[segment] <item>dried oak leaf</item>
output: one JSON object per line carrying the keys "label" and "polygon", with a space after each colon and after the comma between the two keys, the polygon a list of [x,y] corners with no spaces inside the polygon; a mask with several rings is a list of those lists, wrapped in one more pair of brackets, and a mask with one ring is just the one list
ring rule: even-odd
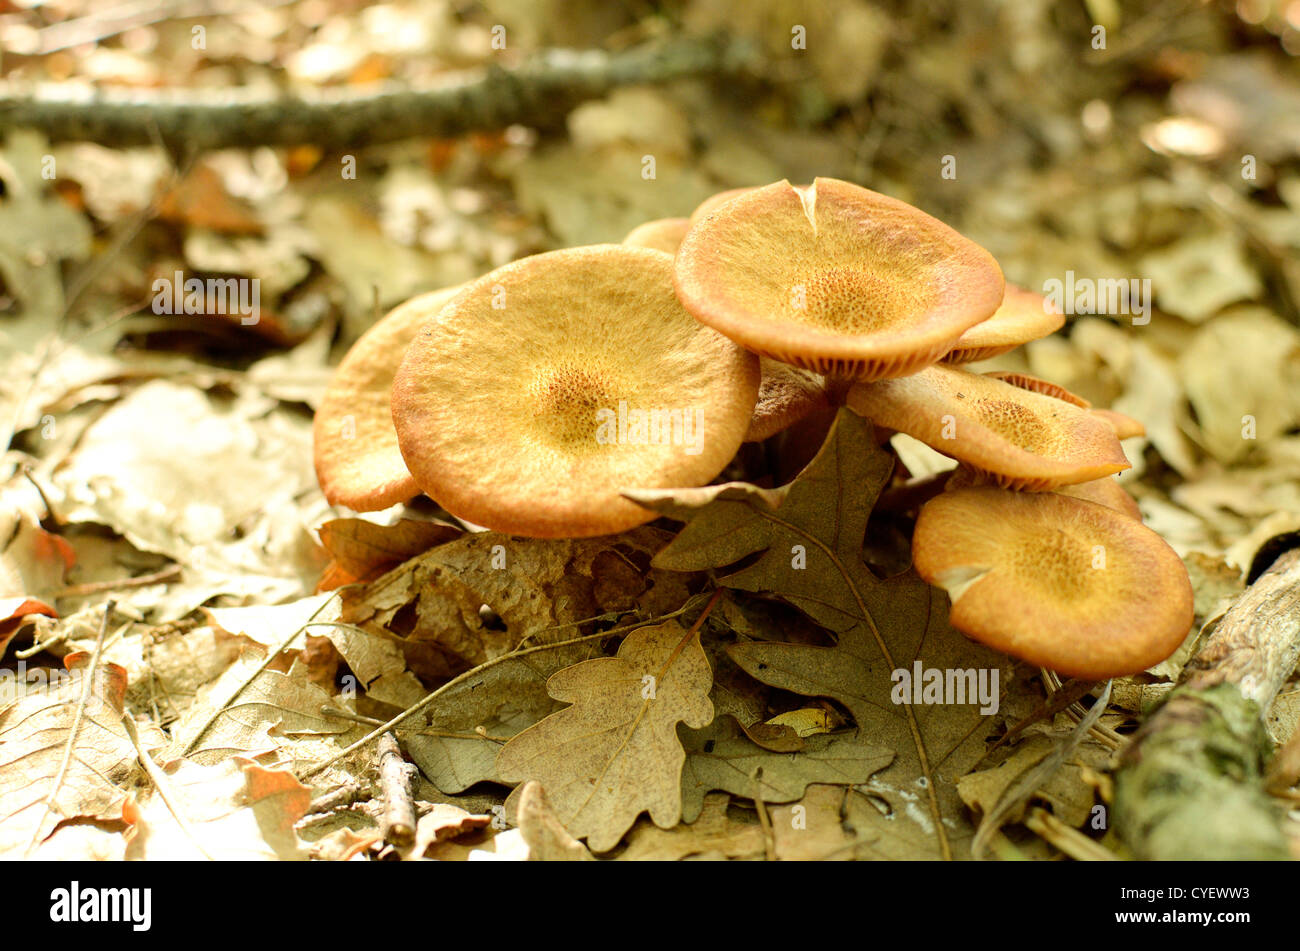
{"label": "dried oak leaf", "polygon": [[732,717],[719,717],[704,730],[680,730],[688,754],[682,777],[683,821],[694,822],[701,812],[706,794],[713,790],[724,790],[739,796],[771,803],[788,803],[803,797],[808,784],[863,784],[876,772],[888,766],[894,758],[894,752],[885,746],[864,742],[864,738],[849,734],[811,736],[806,739],[804,750],[794,755],[770,752],[752,742]]}
{"label": "dried oak leaf", "polygon": [[497,768],[497,756],[504,742],[563,706],[547,692],[547,679],[559,670],[601,655],[594,641],[516,656],[490,667],[450,688],[429,712],[427,727],[402,732],[408,754],[434,786],[447,795],[459,793],[482,781],[501,782]]}
{"label": "dried oak leaf", "polygon": [[[661,827],[675,826],[682,816],[681,775],[686,755],[675,729],[679,721],[697,729],[711,722],[715,713],[708,695],[713,678],[697,634],[683,644],[687,632],[675,620],[634,631],[623,641],[616,656],[593,659],[559,671],[547,681],[547,690],[555,699],[572,703],[511,740],[500,752],[496,769],[507,782],[539,781],[548,792],[556,815],[575,838],[586,838],[592,851],[603,852],[614,847],[643,810]],[[522,786],[507,800],[507,812],[515,808]]]}
{"label": "dried oak leaf", "polygon": [[[579,634],[576,624],[610,613],[639,609],[646,616],[664,615],[678,608],[688,599],[686,580],[672,572],[650,570],[650,558],[669,538],[667,532],[645,526],[617,536],[573,540],[533,539],[488,532],[469,534],[439,546],[403,564],[368,585],[342,592],[342,621],[400,640],[410,669],[427,681],[446,680],[514,649],[525,636],[536,644],[565,640]],[[486,604],[501,622],[486,620],[479,610]]]}
{"label": "dried oak leaf", "polygon": [[530,781],[523,786],[518,805],[518,817],[520,832],[529,847],[529,861],[591,861],[595,858],[588,849],[568,832],[553,811],[540,784],[535,781]]}
{"label": "dried oak leaf", "polygon": [[728,815],[730,796],[725,793],[711,793],[705,796],[698,818],[688,824],[684,823],[670,829],[661,829],[646,820],[639,820],[628,835],[628,846],[617,858],[628,861],[673,861],[697,857],[703,859],[748,859],[760,857],[766,852],[762,827],[756,822],[741,822]]}
{"label": "dried oak leaf", "polygon": [[312,792],[284,768],[269,769],[248,758],[234,756],[210,767],[186,760],[172,766],[166,801],[156,791],[141,804],[129,803],[123,810],[123,817],[132,825],[126,855],[129,860],[300,860],[308,857],[293,825],[308,812]]}
{"label": "dried oak leaf", "polygon": [[393,525],[383,525],[364,518],[338,518],[325,522],[318,530],[322,545],[333,559],[333,564],[352,581],[372,581],[402,562],[464,534],[462,529],[438,520],[399,519]]}
{"label": "dried oak leaf", "polygon": [[698,489],[631,492],[629,498],[688,524],[654,560],[655,567],[694,571],[731,566],[746,558],[749,564],[719,579],[727,587],[779,596],[833,634],[835,646],[781,643],[737,643],[728,650],[732,658],[758,681],[799,694],[832,698],[848,708],[863,735],[897,752],[895,763],[870,781],[869,789],[888,803],[888,814],[903,816],[930,840],[932,856],[951,856],[955,840],[964,849],[972,833],[954,783],[985,754],[985,738],[998,726],[998,717],[982,714],[974,697],[958,703],[916,705],[906,694],[896,703],[894,671],[915,669],[972,670],[990,679],[996,672],[1003,694],[1012,682],[1009,659],[962,637],[947,624],[946,594],[925,584],[912,571],[881,580],[861,560],[868,516],[893,467],[893,457],[875,447],[869,422],[842,409],[820,453],[792,483],[770,491],[740,482]]}
{"label": "dried oak leaf", "polygon": [[[123,722],[127,670],[119,665],[102,663],[95,669],[86,691],[90,656],[83,652],[68,655],[64,662],[73,676],[59,680],[38,691],[25,694],[0,709],[0,856],[19,857],[31,842],[46,839],[63,820],[76,818],[117,819],[128,788],[138,775],[137,754]],[[156,729],[141,729],[141,742],[147,750],[164,745]],[[79,718],[78,711],[83,695],[87,700]]]}
{"label": "dried oak leaf", "polygon": [[254,756],[276,749],[282,762],[302,766],[325,759],[366,734],[368,727],[348,719],[332,716],[325,712],[332,703],[331,695],[310,681],[306,666],[298,661],[285,672],[273,668],[261,670],[262,655],[250,649],[216,679],[200,688],[192,704],[171,727],[173,742],[164,759],[168,762],[182,757],[204,765],[217,764],[234,754]]}

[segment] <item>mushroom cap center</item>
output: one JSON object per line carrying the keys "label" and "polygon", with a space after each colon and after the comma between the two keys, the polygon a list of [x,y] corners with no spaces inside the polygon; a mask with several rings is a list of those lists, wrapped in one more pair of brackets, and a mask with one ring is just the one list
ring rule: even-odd
{"label": "mushroom cap center", "polygon": [[823,268],[792,287],[788,309],[789,319],[818,329],[842,333],[862,334],[876,332],[903,325],[929,308],[932,296],[927,282],[920,278],[911,279],[899,274],[858,267]]}
{"label": "mushroom cap center", "polygon": [[564,364],[539,370],[528,389],[528,395],[539,435],[554,446],[571,451],[596,450],[600,445],[596,437],[599,422],[598,413],[601,409],[616,410],[618,405],[617,388],[610,373],[604,370],[572,364]]}
{"label": "mushroom cap center", "polygon": [[1104,571],[1095,562],[1094,545],[1060,528],[1048,528],[1033,536],[1023,539],[1010,553],[1008,564],[1021,581],[1064,601],[1076,602],[1088,598],[1101,582]]}

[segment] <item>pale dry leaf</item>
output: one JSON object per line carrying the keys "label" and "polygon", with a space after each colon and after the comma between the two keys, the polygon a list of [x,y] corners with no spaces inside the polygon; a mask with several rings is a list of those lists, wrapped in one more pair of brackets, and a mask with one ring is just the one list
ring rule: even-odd
{"label": "pale dry leaf", "polygon": [[[958,790],[969,807],[983,814],[989,813],[999,802],[1008,789],[1052,753],[1064,738],[1035,731],[1024,739],[1007,758],[997,764],[969,774],[958,781]],[[1069,761],[1065,762],[1034,791],[1032,798],[1049,803],[1054,814],[1071,827],[1080,828],[1090,819],[1095,798],[1093,789],[1083,781],[1083,768],[1105,769],[1109,758],[1109,750],[1094,741],[1084,744]],[[1024,800],[1008,815],[1006,821],[1016,823],[1022,820],[1031,800]]]}
{"label": "pale dry leaf", "polygon": [[124,814],[131,826],[126,858],[133,860],[299,860],[307,857],[293,825],[307,813],[312,792],[285,769],[269,769],[248,758],[235,755],[212,766],[184,760],[173,766],[166,778],[166,799],[158,789]]}
{"label": "pale dry leaf", "polygon": [[243,636],[264,647],[280,644],[310,622],[320,622],[322,627],[308,627],[308,634],[326,634],[325,624],[338,621],[339,613],[336,595],[326,593],[306,597],[286,604],[203,609],[212,624],[232,636]]}
{"label": "pale dry leaf", "polygon": [[283,760],[296,763],[310,763],[366,734],[365,727],[350,720],[328,716],[321,709],[332,704],[330,695],[309,680],[305,665],[296,662],[287,673],[269,669],[254,674],[263,661],[259,651],[247,651],[217,679],[201,688],[193,703],[171,727],[173,742],[165,760],[185,757],[206,766],[222,761],[233,753],[255,755],[278,749]]}
{"label": "pale dry leaf", "polygon": [[[25,693],[0,709],[0,855],[17,858],[30,842],[44,840],[62,820],[80,818],[116,819],[126,795],[139,774],[136,751],[122,722],[128,673],[117,665],[101,663],[95,671],[81,718],[77,715],[90,667],[90,655],[82,653],[68,656],[69,672]],[[162,743],[156,728],[141,738],[147,749],[157,749]],[[71,742],[71,754],[64,772],[65,754]]]}
{"label": "pale dry leaf", "polygon": [[1257,299],[1264,289],[1261,280],[1246,258],[1240,238],[1229,230],[1181,239],[1171,247],[1147,254],[1137,263],[1140,273],[1151,279],[1159,307],[1195,323],[1201,323],[1227,305],[1239,301]]}
{"label": "pale dry leaf", "polygon": [[517,820],[520,832],[529,847],[529,861],[593,861],[594,857],[588,849],[568,832],[553,811],[540,784],[535,781],[525,783],[519,798]]}
{"label": "pale dry leaf", "polygon": [[89,427],[69,459],[53,475],[53,489],[62,496],[61,514],[67,521],[103,523],[124,536],[137,548],[165,555],[185,566],[184,584],[200,596],[189,608],[222,591],[265,603],[302,595],[316,579],[321,564],[299,512],[300,499],[318,491],[311,465],[310,424],[260,396],[223,400],[190,386],[159,380],[145,384],[113,406]]}
{"label": "pale dry leaf", "polygon": [[[910,843],[908,848],[882,855],[872,851],[884,834],[878,820],[880,812],[865,796],[847,787],[820,784],[810,786],[799,803],[772,808],[770,815],[774,856],[784,861],[811,861],[846,860],[884,857],[914,859],[928,856],[927,847],[923,837]],[[905,824],[898,830],[915,836],[916,828]],[[896,815],[892,824],[898,825]]]}
{"label": "pale dry leaf", "polygon": [[1179,374],[1196,415],[1205,448],[1221,462],[1231,463],[1263,441],[1267,441],[1293,427],[1300,416],[1300,332],[1263,308],[1248,308],[1225,313],[1204,324],[1179,359]]}
{"label": "pale dry leaf", "polygon": [[[634,631],[625,638],[616,656],[593,659],[558,672],[547,681],[547,690],[556,699],[571,704],[515,737],[499,753],[497,768],[503,780],[517,783],[536,778],[547,789],[561,822],[578,838],[585,838],[594,852],[612,849],[643,810],[661,827],[673,826],[681,819],[681,773],[686,755],[675,729],[679,721],[696,728],[709,724],[715,712],[707,695],[713,678],[697,634],[688,638],[680,623],[670,621]],[[510,811],[519,794],[518,788],[506,805]]]}

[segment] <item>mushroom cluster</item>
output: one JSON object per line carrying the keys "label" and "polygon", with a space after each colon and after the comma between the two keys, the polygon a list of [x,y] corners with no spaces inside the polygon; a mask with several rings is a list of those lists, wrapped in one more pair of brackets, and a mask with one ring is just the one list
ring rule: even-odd
{"label": "mushroom cluster", "polygon": [[622,242],[543,253],[508,264],[466,285],[418,297],[397,308],[362,337],[340,365],[316,419],[314,452],[326,499],[361,511],[383,508],[423,491],[456,517],[490,529],[539,537],[576,537],[620,532],[655,517],[623,496],[623,489],[700,486],[718,477],[744,442],[789,439],[795,453],[810,453],[839,405],[870,418],[884,436],[905,432],[958,463],[918,514],[912,554],[919,575],[950,593],[953,625],[978,641],[1067,675],[1098,679],[1140,671],[1171,655],[1193,622],[1191,587],[1179,558],[1142,520],[1134,502],[1110,476],[1130,467],[1119,440],[1142,432],[1140,422],[1090,405],[1062,387],[1024,374],[976,373],[963,366],[1052,333],[1065,321],[1041,295],[1008,284],[988,251],[910,205],[846,182],[821,177],[803,188],[785,182],[715,194],[690,216],[644,223]]}

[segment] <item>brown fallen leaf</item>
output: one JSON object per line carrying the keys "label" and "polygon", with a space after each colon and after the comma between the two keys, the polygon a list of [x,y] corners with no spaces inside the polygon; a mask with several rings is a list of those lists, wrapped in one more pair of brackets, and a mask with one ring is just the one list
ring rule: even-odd
{"label": "brown fallen leaf", "polygon": [[[686,754],[675,730],[678,722],[701,728],[713,720],[714,711],[708,695],[712,675],[696,633],[688,633],[675,620],[635,631],[623,641],[616,656],[594,659],[562,670],[548,679],[547,690],[554,698],[571,704],[515,737],[500,752],[496,768],[504,780],[517,783],[536,778],[547,789],[561,823],[576,837],[586,839],[594,852],[612,849],[643,810],[662,828],[678,824],[682,815],[681,774]],[[521,791],[518,787],[507,802],[508,813],[516,806]]]}
{"label": "brown fallen leaf", "polygon": [[661,829],[648,820],[640,819],[628,834],[628,847],[618,856],[619,860],[638,861],[674,861],[695,857],[707,858],[752,859],[761,858],[765,851],[763,831],[758,823],[737,821],[728,815],[729,795],[725,793],[709,793],[705,798],[697,820],[667,829]]}
{"label": "brown fallen leaf", "polygon": [[162,220],[214,231],[235,234],[261,234],[263,227],[260,218],[243,202],[234,198],[226,191],[219,173],[207,163],[196,164],[182,180],[163,194],[158,207],[158,215]]}
{"label": "brown fallen leaf", "polygon": [[517,817],[521,834],[529,847],[529,861],[593,861],[594,857],[588,849],[568,832],[553,811],[540,784],[535,781],[530,781],[524,784],[519,800]]}
{"label": "brown fallen leaf", "polygon": [[482,781],[502,782],[497,769],[497,756],[505,742],[562,706],[547,691],[547,679],[559,670],[601,655],[596,642],[563,646],[507,659],[452,687],[431,710],[427,726],[402,731],[408,753],[427,778],[444,794],[459,793]]}
{"label": "brown fallen leaf", "polygon": [[[605,615],[637,609],[651,617],[669,613],[687,601],[687,580],[670,572],[647,571],[651,556],[670,537],[659,529],[644,527],[617,536],[571,540],[530,539],[490,532],[472,533],[441,545],[405,563],[370,584],[342,592],[342,620],[378,634],[399,639],[411,670],[426,681],[446,680],[514,649],[526,637],[536,644],[565,640],[578,634],[577,623]],[[480,612],[485,604],[496,618]]]}
{"label": "brown fallen leaf", "polygon": [[333,559],[333,564],[354,581],[372,581],[397,565],[438,545],[452,540],[464,534],[463,530],[448,523],[436,520],[401,519],[391,525],[382,525],[365,518],[339,518],[323,523],[318,530],[322,545]]}
{"label": "brown fallen leaf", "polygon": [[[882,836],[874,817],[881,814],[865,795],[843,786],[811,785],[800,802],[770,810],[774,857],[787,861],[819,861],[898,857],[873,854],[872,849]],[[923,852],[909,856],[916,859]]]}
{"label": "brown fallen leaf", "polygon": [[790,754],[769,752],[751,741],[731,717],[720,717],[700,731],[680,730],[688,754],[682,777],[683,821],[692,822],[699,816],[706,794],[713,790],[724,790],[735,795],[770,803],[791,802],[803,796],[807,786],[814,783],[849,784],[864,783],[876,772],[888,766],[894,758],[894,752],[887,747],[866,742],[864,737],[849,734],[809,736],[801,752]]}
{"label": "brown fallen leaf", "polygon": [[[418,818],[414,843],[402,857],[409,860],[423,857],[438,844],[454,839],[463,834],[486,828],[491,824],[492,817],[485,815],[475,815],[453,804],[447,803],[434,803]],[[382,846],[382,839],[377,844]]]}
{"label": "brown fallen leaf", "polygon": [[[1025,740],[1002,763],[963,776],[958,783],[959,792],[968,806],[983,814],[991,813],[1009,787],[1046,758],[1064,738],[1039,732]],[[1033,798],[1051,804],[1055,815],[1071,827],[1081,828],[1090,817],[1095,798],[1094,791],[1082,778],[1085,765],[1099,770],[1106,768],[1111,752],[1100,744],[1085,742],[1070,761],[1064,762],[1034,793]],[[1022,820],[1029,801],[1025,800],[1007,815],[1006,821],[1014,823]]]}
{"label": "brown fallen leaf", "polygon": [[726,587],[776,594],[835,635],[835,646],[762,642],[733,644],[727,653],[752,676],[769,685],[808,696],[830,697],[846,706],[863,734],[897,752],[896,761],[868,784],[873,792],[889,802],[891,815],[903,817],[930,840],[930,856],[953,856],[953,839],[963,844],[972,833],[954,782],[979,761],[999,718],[979,712],[982,702],[974,696],[953,697],[960,702],[920,703],[910,690],[898,692],[900,670],[910,678],[917,670],[970,671],[992,691],[992,701],[1006,701],[1000,692],[1012,684],[1010,659],[962,637],[947,624],[947,597],[909,572],[881,580],[861,559],[868,515],[893,468],[893,457],[875,447],[869,422],[842,409],[822,450],[794,482],[771,491],[740,483],[677,491],[637,491],[628,497],[688,524],[653,563],[659,567],[696,571],[729,566],[748,558],[748,565],[719,579]]}

